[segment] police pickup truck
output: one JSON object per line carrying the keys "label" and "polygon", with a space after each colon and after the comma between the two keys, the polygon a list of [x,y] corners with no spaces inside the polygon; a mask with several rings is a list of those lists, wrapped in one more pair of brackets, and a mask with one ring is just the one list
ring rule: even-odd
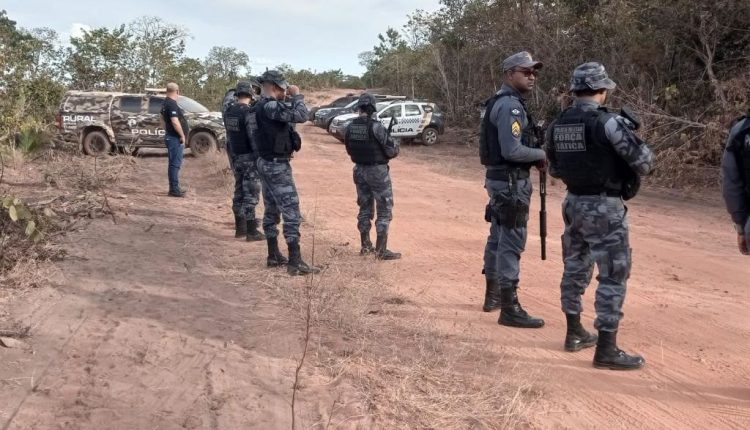
{"label": "police pickup truck", "polygon": [[[434,145],[445,130],[445,116],[434,103],[419,101],[406,100],[404,101],[382,102],[376,104],[377,113],[376,118],[388,129],[392,118],[396,118],[396,123],[391,130],[391,137],[403,140],[415,140],[427,146]],[[333,119],[328,131],[343,143],[345,129],[359,114],[351,113],[337,116]]]}
{"label": "police pickup truck", "polygon": [[[56,119],[58,131],[64,140],[78,143],[85,154],[95,156],[110,153],[117,148],[133,155],[141,148],[163,148],[165,131],[161,111],[165,96],[162,90],[148,89],[145,94],[137,94],[110,92],[95,92],[69,91],[64,96]],[[213,112],[194,100],[181,95],[176,102],[184,110],[189,129],[187,146],[194,155],[202,155],[223,147],[226,139],[221,113]]]}

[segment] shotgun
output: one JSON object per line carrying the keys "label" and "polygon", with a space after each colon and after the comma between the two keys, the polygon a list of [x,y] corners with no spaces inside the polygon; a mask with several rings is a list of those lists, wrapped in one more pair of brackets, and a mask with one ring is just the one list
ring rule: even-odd
{"label": "shotgun", "polygon": [[547,225],[546,200],[546,191],[547,175],[546,171],[540,171],[540,190],[539,192],[541,201],[539,217],[540,219],[540,228],[541,250],[541,260],[546,260],[546,247]]}

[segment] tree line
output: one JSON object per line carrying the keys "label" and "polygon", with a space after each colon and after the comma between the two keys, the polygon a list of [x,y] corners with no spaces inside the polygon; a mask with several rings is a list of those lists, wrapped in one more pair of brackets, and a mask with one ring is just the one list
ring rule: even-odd
{"label": "tree line", "polygon": [[[4,11],[0,11],[0,143],[16,132],[30,128],[39,128],[51,124],[65,90],[92,90],[134,92],[142,93],[148,87],[163,87],[169,81],[178,82],[184,94],[204,104],[210,109],[218,109],[225,92],[241,78],[249,78],[252,71],[248,54],[236,48],[219,46],[211,48],[204,58],[196,58],[186,55],[186,44],[190,36],[187,29],[155,17],[142,17],[129,23],[110,28],[94,28],[64,42],[55,31],[45,28],[28,30],[20,27]],[[349,87],[361,85],[358,77],[346,76],[339,70],[316,72],[304,69],[296,70],[288,65],[279,65],[288,78],[304,88]]]}
{"label": "tree line", "polygon": [[726,129],[733,118],[747,111],[750,104],[750,30],[746,22],[750,14],[750,2],[743,0],[528,0],[442,0],[436,12],[415,11],[401,30],[389,29],[378,37],[378,45],[359,56],[367,71],[362,78],[367,87],[384,87],[411,96],[432,98],[443,106],[453,123],[476,126],[480,104],[500,87],[503,77],[500,65],[504,57],[521,50],[529,50],[545,64],[529,105],[539,118],[550,118],[559,112],[566,99],[570,76],[575,66],[588,61],[601,61],[619,86],[613,97],[612,104],[633,106],[646,124],[645,135],[659,154],[659,173],[676,181],[687,182],[713,175],[719,162]]}

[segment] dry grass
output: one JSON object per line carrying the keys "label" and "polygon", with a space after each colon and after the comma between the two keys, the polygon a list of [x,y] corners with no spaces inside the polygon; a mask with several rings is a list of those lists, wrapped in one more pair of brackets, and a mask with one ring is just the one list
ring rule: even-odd
{"label": "dry grass", "polygon": [[[306,329],[307,306],[310,305],[310,355],[301,375],[301,387],[306,381],[321,380],[333,390],[342,384],[355,392],[356,399],[336,400],[318,424],[302,423],[301,428],[349,428],[364,427],[410,429],[446,428],[507,429],[529,426],[528,407],[537,396],[531,382],[518,386],[518,381],[533,381],[537,376],[500,366],[503,358],[488,353],[484,345],[473,343],[468,334],[449,335],[438,330],[436,317],[393,291],[391,286],[377,275],[378,261],[357,256],[353,245],[332,243],[322,236],[326,230],[311,211],[304,211],[305,229],[318,235],[316,251],[318,262],[325,261],[325,271],[313,279],[289,278],[284,271],[250,270],[245,267],[232,267],[218,262],[217,272],[229,283],[237,285],[259,285],[271,292],[272,296],[299,317],[300,328]],[[220,152],[208,160],[212,172],[221,176],[223,187],[230,196],[235,179],[227,167],[226,155]],[[460,161],[447,161],[444,169],[459,169]],[[303,252],[311,253],[310,243],[303,243]],[[298,395],[306,396],[303,389]]]}
{"label": "dry grass", "polygon": [[97,159],[49,149],[36,154],[32,157],[15,157],[6,168],[0,190],[1,196],[13,196],[22,200],[30,211],[42,235],[39,241],[30,241],[24,231],[25,224],[10,221],[7,211],[0,211],[0,228],[2,235],[0,242],[0,301],[6,301],[26,290],[45,284],[54,273],[49,261],[64,258],[65,254],[54,239],[58,236],[78,227],[81,221],[107,216],[115,216],[108,203],[106,190],[118,182],[136,163],[129,157],[109,157]]}
{"label": "dry grass", "polygon": [[[438,428],[505,429],[529,426],[529,403],[536,397],[532,382],[518,386],[518,381],[533,381],[536,376],[502,367],[502,357],[488,353],[484,345],[473,343],[467,334],[449,335],[438,330],[435,317],[403,297],[393,293],[390,286],[378,279],[374,266],[378,262],[353,255],[351,247],[321,245],[328,258],[327,270],[312,285],[312,316],[315,369],[308,372],[321,374],[332,387],[343,382],[355,388],[362,413],[352,416],[332,408],[327,419],[332,428],[366,422],[374,423],[377,428],[421,429]],[[289,278],[278,274],[261,281],[280,301],[291,306],[295,314],[303,316],[307,297],[303,287],[291,286]]]}

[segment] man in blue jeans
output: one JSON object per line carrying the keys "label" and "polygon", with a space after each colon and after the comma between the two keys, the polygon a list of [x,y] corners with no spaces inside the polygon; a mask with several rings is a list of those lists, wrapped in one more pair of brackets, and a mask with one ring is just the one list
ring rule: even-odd
{"label": "man in blue jeans", "polygon": [[184,146],[186,142],[186,137],[189,131],[187,122],[185,118],[184,113],[177,103],[179,95],[179,86],[175,83],[168,83],[166,97],[161,112],[165,128],[165,143],[168,150],[168,164],[169,196],[174,197],[183,197],[187,192],[179,187],[179,171],[182,163]]}

